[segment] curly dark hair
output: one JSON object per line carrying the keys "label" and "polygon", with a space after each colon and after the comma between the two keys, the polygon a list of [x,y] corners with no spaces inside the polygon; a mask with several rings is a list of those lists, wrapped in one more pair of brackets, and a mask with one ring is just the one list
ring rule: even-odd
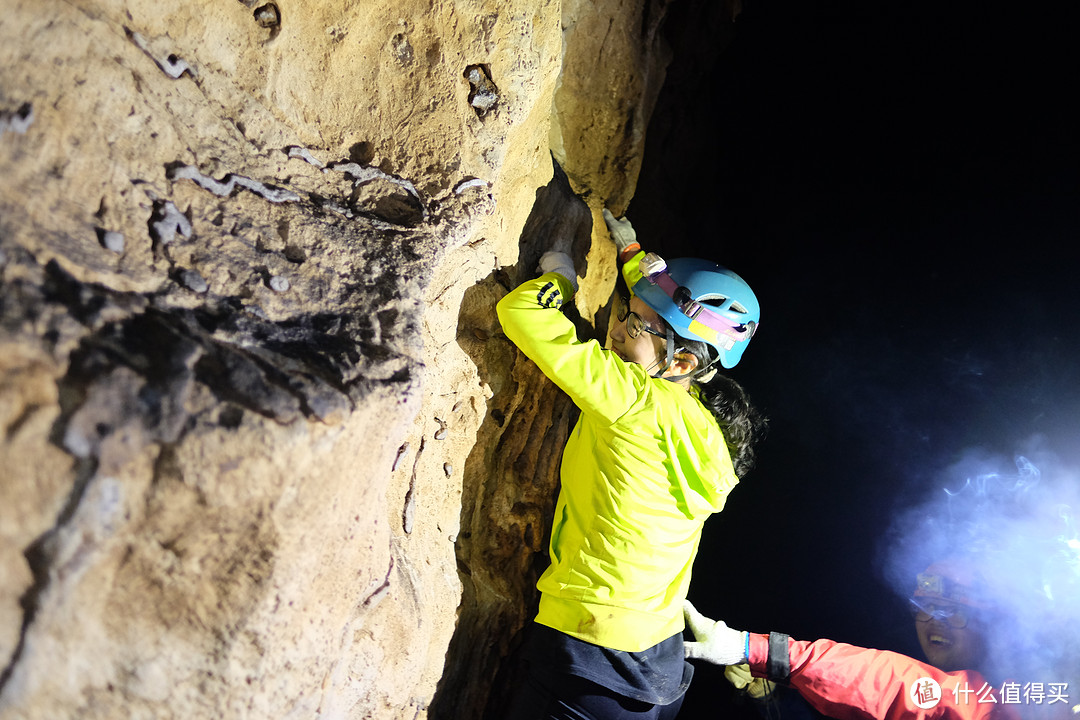
{"label": "curly dark hair", "polygon": [[740,384],[730,377],[718,373],[709,383],[698,383],[701,390],[701,401],[713,413],[722,432],[732,460],[736,476],[743,478],[756,464],[756,446],[765,436],[768,426],[768,418],[751,402],[748,394]]}
{"label": "curly dark hair", "polygon": [[768,428],[768,419],[758,407],[753,404],[748,393],[737,381],[719,372],[706,382],[699,380],[697,376],[706,376],[714,369],[720,368],[718,362],[714,363],[716,352],[706,343],[685,338],[677,335],[677,345],[684,351],[692,353],[698,360],[699,369],[690,377],[699,389],[701,402],[714,416],[723,434],[737,477],[742,478],[753,469],[756,461],[755,447],[764,437]]}

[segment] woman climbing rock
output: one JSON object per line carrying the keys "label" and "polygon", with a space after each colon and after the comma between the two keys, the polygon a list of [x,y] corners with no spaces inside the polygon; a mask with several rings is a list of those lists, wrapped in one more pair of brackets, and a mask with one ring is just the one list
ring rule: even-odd
{"label": "woman climbing rock", "polygon": [[766,424],[737,382],[717,372],[737,365],[756,329],[760,313],[756,295],[738,275],[710,261],[685,258],[666,263],[656,255],[642,253],[629,220],[617,220],[604,210],[631,297],[617,307],[608,350],[594,340],[582,342],[560,308],[576,291],[577,274],[568,255],[550,251],[541,258],[541,277],[526,282],[500,300],[496,309],[506,334],[582,411],[564,450],[550,549],[551,563],[538,582],[542,600],[520,654],[525,681],[513,691],[507,718],[671,718],[677,714],[693,671],[683,656],[683,606],[704,520],[723,509],[728,494],[753,463],[753,446]]}

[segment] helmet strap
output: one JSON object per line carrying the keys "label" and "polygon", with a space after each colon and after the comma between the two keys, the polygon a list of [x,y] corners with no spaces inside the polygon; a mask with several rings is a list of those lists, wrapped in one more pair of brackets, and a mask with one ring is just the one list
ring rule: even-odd
{"label": "helmet strap", "polygon": [[669,323],[665,322],[666,338],[666,360],[664,369],[671,368],[674,358],[675,349],[673,329]]}
{"label": "helmet strap", "polygon": [[[674,332],[670,324],[664,322],[666,338],[665,344],[666,348],[666,358],[655,373],[649,373],[652,378],[659,378],[673,364],[675,351]],[[674,378],[665,378],[669,380]]]}
{"label": "helmet strap", "polygon": [[[650,373],[651,377],[658,378],[669,368],[673,366],[675,353],[685,351],[682,347],[676,348],[675,334],[670,323],[664,322],[666,338],[665,343],[665,349],[666,357],[663,363],[654,373]],[[711,361],[703,366],[695,369],[691,372],[676,376],[663,378],[673,382],[679,382],[687,377],[693,381],[708,374],[710,382],[715,375],[715,365],[721,360],[718,352]]]}
{"label": "helmet strap", "polygon": [[682,375],[665,378],[672,381],[677,382],[687,378],[694,382],[706,384],[712,380],[719,369],[715,367],[719,360],[719,354],[711,362],[688,373]]}
{"label": "helmet strap", "polygon": [[[677,383],[685,379],[689,379],[694,382],[708,383],[714,378],[718,370],[716,366],[720,359],[718,352],[709,363],[696,368],[691,372],[680,375],[665,377],[664,379]],[[673,365],[675,352],[688,352],[686,348],[676,346],[674,340],[674,334],[671,326],[665,323],[667,330],[667,355],[665,364],[651,377],[658,377]]]}

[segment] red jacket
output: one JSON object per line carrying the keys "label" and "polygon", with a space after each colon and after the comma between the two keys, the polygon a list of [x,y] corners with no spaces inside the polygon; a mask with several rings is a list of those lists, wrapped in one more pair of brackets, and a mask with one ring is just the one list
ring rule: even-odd
{"label": "red jacket", "polygon": [[[1016,698],[1005,698],[976,671],[944,672],[930,665],[897,653],[858,647],[826,640],[811,642],[790,639],[788,643],[790,670],[789,684],[819,712],[838,720],[1016,720],[1020,717]],[[749,660],[752,673],[759,677],[767,677],[769,635],[751,633]]]}

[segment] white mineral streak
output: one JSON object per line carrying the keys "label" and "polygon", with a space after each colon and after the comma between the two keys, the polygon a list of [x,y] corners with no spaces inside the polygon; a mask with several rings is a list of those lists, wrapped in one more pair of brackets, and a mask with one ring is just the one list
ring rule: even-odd
{"label": "white mineral streak", "polygon": [[487,188],[491,188],[491,183],[488,181],[480,179],[470,179],[458,183],[454,188],[454,192],[457,194],[461,194],[468,189],[476,187]]}
{"label": "white mineral streak", "polygon": [[364,166],[354,162],[343,162],[341,163],[332,163],[328,168],[346,174],[353,178],[354,187],[376,180],[382,179],[402,187],[419,201],[419,194],[412,183],[384,172],[376,167]]}
{"label": "white mineral streak", "polygon": [[307,148],[296,146],[289,146],[287,149],[287,154],[289,158],[304,160],[310,164],[325,171],[327,170],[326,165],[313,156]]}
{"label": "white mineral streak", "polygon": [[170,169],[168,175],[169,179],[189,179],[204,189],[220,197],[229,197],[239,188],[246,189],[272,203],[297,202],[301,200],[300,196],[288,189],[272,187],[237,174],[229,173],[220,181],[203,174],[190,164]]}

